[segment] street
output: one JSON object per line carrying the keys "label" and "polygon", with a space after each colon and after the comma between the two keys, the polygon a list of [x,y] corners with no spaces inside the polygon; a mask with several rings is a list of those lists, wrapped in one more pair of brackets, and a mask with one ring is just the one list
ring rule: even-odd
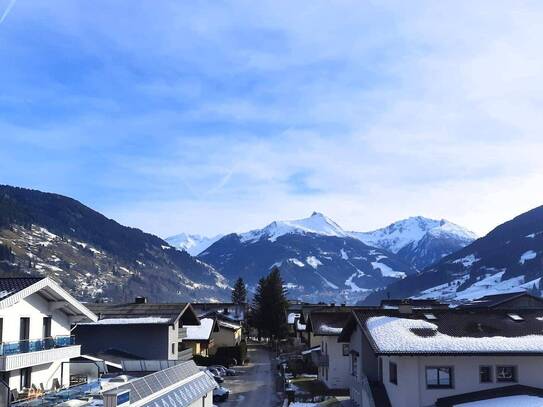
{"label": "street", "polygon": [[239,375],[232,377],[226,377],[223,386],[231,390],[228,402],[216,403],[219,407],[225,407],[242,406],[275,407],[278,405],[278,401],[275,389],[275,383],[270,362],[270,355],[268,351],[265,347],[257,345],[250,345],[248,349],[248,356],[251,362],[246,366],[237,366],[235,368]]}

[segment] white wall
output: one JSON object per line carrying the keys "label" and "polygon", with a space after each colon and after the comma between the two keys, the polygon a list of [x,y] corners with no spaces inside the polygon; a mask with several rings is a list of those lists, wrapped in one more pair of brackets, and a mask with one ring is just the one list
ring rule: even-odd
{"label": "white wall", "polygon": [[213,406],[213,402],[212,401],[213,395],[212,391],[208,393],[206,398],[204,399],[204,403],[202,403],[202,399],[200,399],[192,403],[191,403],[189,407],[211,407]]}
{"label": "white wall", "polygon": [[178,331],[179,321],[177,323],[168,327],[168,360],[178,360],[178,343],[180,342],[179,337]]}
{"label": "white wall", "polygon": [[236,330],[228,329],[220,327],[219,332],[213,332],[211,337],[214,341],[216,348],[221,347],[228,347],[235,346],[240,343],[241,339],[241,328]]}
{"label": "white wall", "polygon": [[[51,310],[49,306],[49,302],[36,293],[29,296],[10,307],[6,309],[0,310],[0,318],[3,318],[3,342],[19,341],[20,335],[20,317],[26,317],[30,318],[30,339],[38,339],[42,338],[43,322],[43,317],[52,316],[51,331],[51,336],[66,335],[70,335],[70,317],[60,310]],[[61,361],[68,361],[67,359],[57,361],[32,367],[31,378],[31,382],[39,388],[39,383],[43,383],[46,389],[51,387],[53,378],[57,378],[60,382]],[[9,384],[11,388],[20,390],[20,371],[19,369],[9,372]],[[65,363],[63,379],[65,384],[69,384],[69,364]]]}
{"label": "white wall", "polygon": [[345,389],[350,387],[351,379],[350,369],[351,355],[343,356],[343,343],[337,342],[338,336],[315,336],[315,340],[320,339],[321,349],[321,353],[328,354],[329,364],[328,368],[318,368],[318,378],[325,383],[328,388],[333,389]]}
{"label": "white wall", "polygon": [[[447,397],[460,394],[510,385],[516,383],[496,382],[495,377],[495,365],[512,365],[517,366],[518,383],[524,385],[543,388],[543,356],[476,356],[470,357],[438,356],[426,357],[392,356],[383,358],[383,381],[393,407],[421,407],[432,406],[438,398]],[[449,389],[427,389],[426,384],[425,370],[426,366],[452,366],[454,370],[453,383],[455,388]],[[480,383],[479,376],[479,366],[487,366],[493,366],[493,383]],[[397,363],[398,379],[398,386],[389,382],[389,360]]]}

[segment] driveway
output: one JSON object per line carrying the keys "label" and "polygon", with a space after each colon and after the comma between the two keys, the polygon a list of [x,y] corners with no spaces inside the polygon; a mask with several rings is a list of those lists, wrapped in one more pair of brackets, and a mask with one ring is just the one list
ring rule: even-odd
{"label": "driveway", "polygon": [[279,403],[275,389],[275,379],[270,361],[270,354],[265,347],[257,345],[250,345],[248,349],[248,355],[250,362],[247,366],[235,367],[239,375],[232,377],[226,377],[223,386],[231,390],[228,402],[216,403],[219,407],[232,407],[236,406],[259,407],[276,407]]}

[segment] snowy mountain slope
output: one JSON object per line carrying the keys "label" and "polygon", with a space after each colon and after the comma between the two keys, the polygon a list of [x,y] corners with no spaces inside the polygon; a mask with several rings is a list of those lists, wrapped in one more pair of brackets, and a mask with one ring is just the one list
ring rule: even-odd
{"label": "snowy mountain slope", "polygon": [[183,251],[176,250],[162,239],[137,229],[123,226],[74,200],[64,196],[26,189],[0,185],[0,275],[47,275],[61,281],[63,286],[79,298],[86,300],[126,301],[137,295],[147,296],[153,301],[194,301],[210,299],[227,299],[230,295],[227,282],[215,269]]}
{"label": "snowy mountain slope", "polygon": [[423,272],[392,284],[384,290],[373,294],[367,299],[367,303],[375,303],[388,295],[397,298],[412,296],[424,298],[436,298],[452,302],[460,302],[490,294],[528,290],[540,294],[543,286],[540,282],[543,275],[543,205],[523,214],[497,227],[484,237],[479,239],[462,249],[444,258]]}
{"label": "snowy mountain slope", "polygon": [[182,233],[164,239],[171,245],[176,248],[181,249],[187,251],[190,255],[195,256],[199,254],[210,246],[218,240],[224,236],[222,235],[218,235],[211,237],[202,236],[197,234],[191,234]]}
{"label": "snowy mountain slope", "polygon": [[217,269],[224,276],[231,281],[240,276],[251,286],[255,286],[260,278],[267,274],[274,265],[279,267],[292,297],[312,301],[327,300],[331,301],[352,302],[364,296],[373,289],[384,287],[388,284],[415,272],[414,268],[394,254],[382,249],[370,247],[343,230],[339,225],[320,213],[314,213],[308,218],[291,221],[276,221],[263,228],[240,234],[230,234],[220,239],[199,255],[198,258]]}
{"label": "snowy mountain slope", "polygon": [[368,245],[384,249],[393,252],[417,268],[421,270],[438,261],[445,256],[458,250],[473,242],[476,238],[475,234],[464,228],[446,220],[436,220],[418,216],[395,222],[384,228],[369,232],[349,232],[352,236],[359,239]]}

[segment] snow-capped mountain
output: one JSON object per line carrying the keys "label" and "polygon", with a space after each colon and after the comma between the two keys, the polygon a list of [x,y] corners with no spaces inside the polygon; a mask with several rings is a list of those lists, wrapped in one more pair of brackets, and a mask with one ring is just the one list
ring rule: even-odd
{"label": "snow-capped mountain", "polygon": [[543,287],[541,280],[543,273],[543,205],[523,214],[497,227],[484,237],[479,239],[462,249],[444,258],[423,272],[392,284],[382,291],[373,294],[367,299],[367,303],[377,303],[380,299],[389,295],[394,298],[403,298],[409,296],[421,298],[434,298],[457,303],[491,294],[528,290],[540,295]]}
{"label": "snow-capped mountain", "polygon": [[287,221],[275,221],[263,228],[244,233],[224,236],[200,254],[198,258],[217,269],[224,276],[231,281],[240,276],[252,287],[275,266],[279,267],[292,297],[313,301],[328,300],[332,301],[351,302],[368,294],[371,290],[384,287],[388,284],[415,272],[414,268],[396,255],[386,250],[370,247],[354,237],[321,213],[313,213],[309,218]]}
{"label": "snow-capped mountain", "polygon": [[418,216],[395,222],[386,227],[370,232],[351,232],[350,234],[368,245],[388,250],[398,255],[416,268],[421,270],[435,263],[445,256],[462,248],[474,241],[477,237],[473,232],[446,220],[436,220]]}
{"label": "snow-capped mountain", "polygon": [[187,251],[190,255],[195,256],[199,254],[210,246],[218,240],[224,236],[222,235],[218,235],[211,237],[202,236],[197,234],[191,234],[182,233],[169,237],[165,239],[168,243],[174,247]]}

